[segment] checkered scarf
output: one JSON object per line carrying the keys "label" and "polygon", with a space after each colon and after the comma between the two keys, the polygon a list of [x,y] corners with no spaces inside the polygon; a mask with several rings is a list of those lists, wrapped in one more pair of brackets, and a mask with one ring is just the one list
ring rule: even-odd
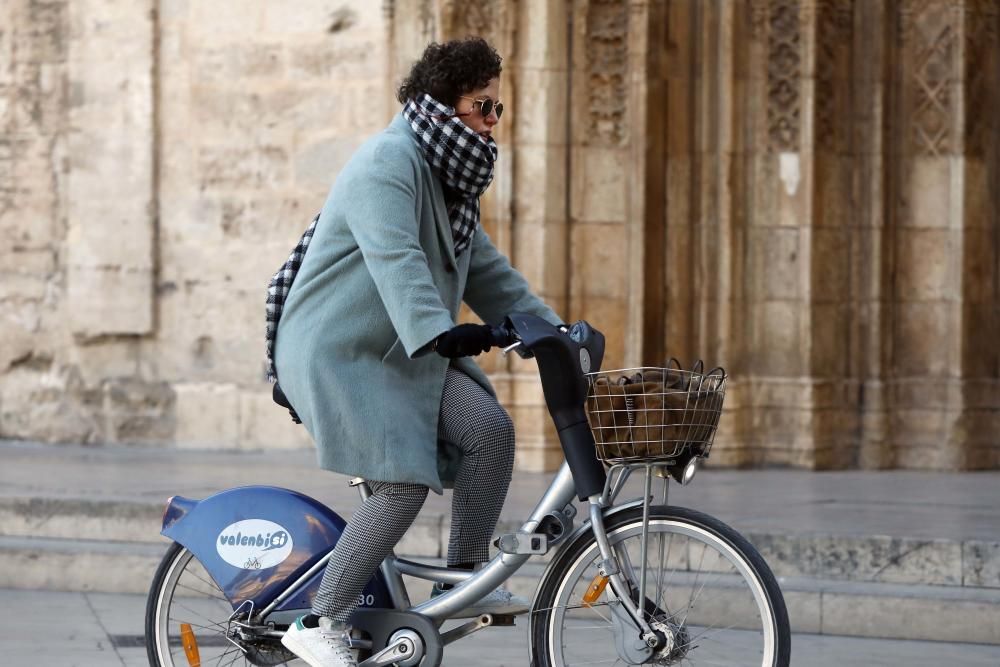
{"label": "checkered scarf", "polygon": [[485,139],[468,127],[456,116],[454,107],[442,104],[425,92],[417,99],[407,101],[401,112],[416,134],[426,159],[445,187],[449,218],[451,222],[456,257],[470,244],[478,225],[480,215],[479,198],[492,182],[494,164],[498,156],[497,146],[492,137]]}
{"label": "checkered scarf", "polygon": [[268,285],[266,304],[266,348],[267,380],[274,382],[277,378],[273,355],[277,327],[289,290],[302,263],[304,256],[313,236],[315,228],[320,216],[317,214],[295,247],[288,259],[274,275]]}

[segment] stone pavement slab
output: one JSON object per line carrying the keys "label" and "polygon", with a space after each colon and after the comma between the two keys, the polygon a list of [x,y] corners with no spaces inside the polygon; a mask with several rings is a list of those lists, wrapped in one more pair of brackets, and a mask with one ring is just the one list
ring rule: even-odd
{"label": "stone pavement slab", "polygon": [[[142,639],[145,596],[0,589],[0,620],[5,630],[0,636],[0,656],[5,667],[139,667],[148,664]],[[1000,663],[1000,647],[973,644],[866,639],[797,634],[793,638],[793,664],[797,667],[841,667],[845,665],[869,667],[937,667],[941,666],[994,667]],[[510,667],[521,666],[527,663],[526,628],[520,621],[516,627],[489,629],[460,641],[447,648],[444,666]]]}
{"label": "stone pavement slab", "polygon": [[[713,469],[710,462],[689,487],[671,485],[670,502],[710,513],[746,533],[812,533],[832,535],[874,535],[958,541],[979,540],[967,548],[978,552],[987,574],[1000,569],[1000,472],[962,472],[870,471],[816,472],[796,470],[735,470]],[[325,502],[342,514],[349,515],[358,504],[357,492],[346,485],[347,477],[318,469],[313,450],[274,452],[225,452],[136,447],[92,447],[0,441],[0,496],[160,502],[175,494],[199,498],[223,489],[244,484],[271,484],[295,489]],[[552,475],[518,472],[514,477],[502,517],[508,520],[524,519],[546,487]],[[431,494],[422,514],[448,515],[451,494]],[[640,483],[636,478],[623,493],[639,496]]]}

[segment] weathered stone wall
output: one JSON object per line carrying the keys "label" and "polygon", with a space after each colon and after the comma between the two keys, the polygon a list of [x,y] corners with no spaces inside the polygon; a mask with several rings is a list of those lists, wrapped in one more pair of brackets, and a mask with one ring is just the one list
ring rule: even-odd
{"label": "weathered stone wall", "polygon": [[[68,86],[69,30],[68,4],[64,2],[30,2],[26,0],[0,4],[0,313],[3,332],[0,347],[0,371],[4,376],[0,389],[0,430],[4,435],[29,437],[44,432],[52,439],[74,438],[87,430],[86,424],[92,421],[90,406],[100,399],[82,388],[78,371],[61,368],[54,358],[72,344],[72,336],[63,323],[67,313],[65,240],[67,235],[66,194],[68,108],[71,92]],[[73,399],[67,395],[69,386],[77,393]]]}
{"label": "weathered stone wall", "polygon": [[384,50],[381,12],[377,3],[304,2],[291,7],[276,2],[178,3],[176,12],[162,11],[159,50],[159,141],[161,145],[159,249],[161,260],[158,306],[161,326],[142,351],[157,378],[169,383],[176,393],[177,443],[218,442],[263,447],[307,441],[305,432],[274,411],[267,385],[262,382],[262,290],[324,200],[336,173],[363,139],[383,127],[391,112],[383,106]]}
{"label": "weathered stone wall", "polygon": [[[504,55],[503,96],[509,107],[496,135],[502,152],[494,185],[483,202],[483,225],[542,295],[568,319],[589,318],[609,336],[605,368],[659,363],[670,356],[726,365],[733,381],[713,460],[728,465],[787,464],[812,467],[1000,467],[1000,132],[996,81],[1000,73],[1000,13],[992,0],[719,0],[614,0],[307,2],[142,0],[138,2],[10,0],[0,13],[0,437],[232,447],[307,446],[307,437],[271,405],[262,371],[262,297],[266,281],[312,216],[346,157],[396,110],[391,88],[428,41],[481,33]],[[520,468],[551,469],[561,458],[531,362],[492,355],[482,360],[518,425]]]}
{"label": "weathered stone wall", "polygon": [[322,202],[340,166],[364,138],[382,127],[393,111],[385,106],[383,17],[378,3],[302,2],[290,8],[267,1],[188,2],[169,0],[138,2],[12,0],[0,8],[0,298],[4,332],[0,355],[0,437],[94,442],[175,443],[186,446],[267,447],[306,444],[306,435],[271,404],[262,366],[263,297],[267,281]]}

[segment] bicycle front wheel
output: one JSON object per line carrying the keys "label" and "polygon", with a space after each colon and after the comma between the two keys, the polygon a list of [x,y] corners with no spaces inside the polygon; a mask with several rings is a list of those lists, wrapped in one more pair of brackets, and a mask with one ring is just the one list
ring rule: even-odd
{"label": "bicycle front wheel", "polygon": [[[641,506],[612,515],[606,521],[605,530],[622,572],[632,587],[631,596],[654,629],[673,638],[673,644],[645,654],[632,648],[640,635],[626,618],[610,586],[598,599],[585,603],[584,594],[599,580],[600,552],[592,532],[584,533],[560,552],[540,584],[529,622],[534,666],[552,666],[652,664],[657,665],[747,665],[757,667],[788,667],[790,654],[790,628],[783,598],[773,574],[755,548],[732,528],[705,514],[680,507],[650,506],[646,553],[641,553],[643,518]],[[639,605],[638,587],[643,562],[646,570],[644,604]]]}

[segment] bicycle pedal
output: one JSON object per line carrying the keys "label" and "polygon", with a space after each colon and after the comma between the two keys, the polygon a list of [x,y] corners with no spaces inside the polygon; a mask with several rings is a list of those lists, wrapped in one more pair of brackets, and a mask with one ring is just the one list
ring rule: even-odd
{"label": "bicycle pedal", "polygon": [[493,619],[492,626],[515,626],[515,615],[501,615],[493,614],[492,617]]}
{"label": "bicycle pedal", "polygon": [[515,555],[538,555],[547,553],[548,549],[548,540],[546,535],[537,533],[514,533],[502,535],[495,540],[493,544],[503,553]]}

